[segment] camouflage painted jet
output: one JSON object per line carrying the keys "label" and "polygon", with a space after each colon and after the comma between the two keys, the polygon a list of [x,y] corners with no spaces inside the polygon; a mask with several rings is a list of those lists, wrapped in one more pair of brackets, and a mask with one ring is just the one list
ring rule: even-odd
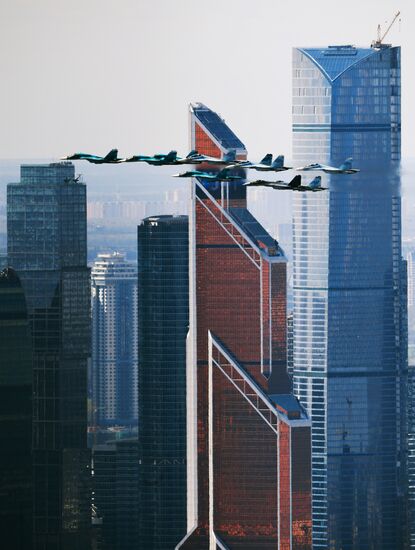
{"label": "camouflage painted jet", "polygon": [[246,178],[244,176],[232,175],[230,174],[230,170],[227,168],[225,168],[214,174],[197,170],[193,171],[188,171],[180,174],[176,174],[172,177],[183,177],[181,178],[193,177],[202,179],[206,180],[219,181],[234,181],[244,179]]}
{"label": "camouflage painted jet", "polygon": [[83,153],[76,153],[72,155],[60,158],[63,160],[86,160],[91,163],[97,164],[118,163],[122,162],[125,160],[118,157],[118,149],[113,149],[104,157],[100,157],[100,156]]}
{"label": "camouflage painted jet", "polygon": [[192,150],[185,158],[177,157],[177,151],[173,150],[166,154],[156,154],[152,156],[139,155],[135,155],[125,159],[125,162],[145,162],[148,164],[156,166],[171,165],[196,164],[199,164],[203,161],[198,159],[199,156],[197,150]]}
{"label": "camouflage painted jet", "polygon": [[296,170],[301,171],[322,171],[329,174],[353,174],[358,172],[361,170],[352,168],[352,158],[347,158],[344,162],[340,167],[334,167],[321,164],[318,163],[310,164],[304,167],[296,168]]}
{"label": "camouflage painted jet", "polygon": [[255,164],[248,161],[238,164],[242,167],[250,169],[254,169],[258,171],[271,171],[276,172],[283,171],[291,169],[290,167],[284,167],[284,156],[282,155],[277,156],[273,162],[272,159],[272,154],[267,154],[259,163]]}
{"label": "camouflage painted jet", "polygon": [[301,185],[301,176],[297,175],[288,183],[280,180],[275,182],[263,180],[258,180],[250,182],[245,183],[244,185],[249,186],[262,186],[267,187],[278,190],[287,190],[304,192],[306,191],[310,191],[314,192],[328,189],[321,187],[321,176],[318,176],[311,181],[308,185]]}
{"label": "camouflage painted jet", "polygon": [[202,163],[206,163],[216,165],[232,165],[230,166],[245,164],[243,163],[247,161],[238,161],[236,158],[236,149],[231,149],[224,154],[223,158],[218,158],[200,154],[195,155],[193,158],[196,159]]}

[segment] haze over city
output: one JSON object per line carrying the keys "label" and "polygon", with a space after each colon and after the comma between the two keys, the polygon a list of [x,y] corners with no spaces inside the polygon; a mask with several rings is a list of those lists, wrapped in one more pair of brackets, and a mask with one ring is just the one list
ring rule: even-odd
{"label": "haze over city", "polygon": [[219,112],[243,139],[251,156],[259,158],[268,151],[291,156],[291,56],[293,46],[325,46],[331,44],[351,44],[367,48],[376,37],[378,22],[384,31],[395,13],[401,11],[401,21],[391,29],[386,42],[402,45],[402,71],[404,88],[402,96],[402,157],[415,156],[415,135],[411,130],[415,123],[415,68],[411,56],[415,23],[415,4],[410,0],[395,1],[387,0],[351,0],[341,5],[323,0],[288,2],[277,0],[213,0],[207,3],[201,0],[125,0],[117,3],[111,0],[74,0],[70,2],[15,0],[11,3],[4,0],[0,3],[1,32],[0,37],[0,68],[4,85],[0,88],[0,158],[30,158],[55,159],[75,151],[87,151],[102,154],[117,146],[121,155],[146,154],[174,149],[184,154],[188,149],[187,104],[193,101],[202,101]]}

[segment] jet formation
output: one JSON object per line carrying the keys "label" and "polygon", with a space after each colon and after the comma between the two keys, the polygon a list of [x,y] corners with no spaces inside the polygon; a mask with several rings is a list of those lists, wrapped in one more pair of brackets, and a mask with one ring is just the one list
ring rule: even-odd
{"label": "jet formation", "polygon": [[[207,170],[192,170],[173,175],[174,177],[187,178],[197,178],[202,180],[226,182],[244,180],[245,176],[232,173],[233,168],[250,169],[263,172],[278,172],[290,170],[294,170],[306,172],[311,171],[321,171],[328,174],[355,174],[361,170],[352,167],[352,159],[348,158],[338,167],[331,166],[315,163],[296,168],[284,166],[284,155],[279,155],[273,161],[273,155],[269,153],[258,163],[254,163],[248,160],[238,160],[234,149],[228,150],[221,159],[201,154],[196,150],[190,151],[186,157],[179,157],[175,149],[167,153],[155,154],[153,156],[135,155],[125,158],[118,158],[118,149],[112,149],[105,157],[84,153],[76,153],[62,158],[62,160],[85,160],[94,164],[105,164],[143,162],[153,166],[196,165],[202,164],[223,167],[217,172],[211,172]],[[277,190],[289,190],[299,192],[307,191],[312,192],[322,191],[328,189],[321,186],[321,176],[317,176],[307,185],[303,185],[301,176],[297,175],[289,182],[281,180],[271,181],[261,179],[245,182],[243,186],[260,186]]]}

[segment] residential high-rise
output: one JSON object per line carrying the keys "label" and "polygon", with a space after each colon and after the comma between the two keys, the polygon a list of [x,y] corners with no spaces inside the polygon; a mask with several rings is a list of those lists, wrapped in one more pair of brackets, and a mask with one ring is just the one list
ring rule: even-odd
{"label": "residential high-rise", "polygon": [[33,419],[32,450],[34,485],[33,522],[35,550],[85,549],[89,548],[90,507],[89,496],[90,454],[87,448],[87,361],[90,351],[90,292],[89,271],[86,262],[86,186],[74,177],[74,165],[68,162],[47,165],[21,165],[21,183],[10,183],[7,189],[8,227],[8,263],[17,273],[24,291],[32,339],[33,365]]}
{"label": "residential high-rise", "polygon": [[2,442],[0,454],[0,522],[2,547],[11,550],[32,550],[32,494],[33,490],[31,446],[32,430],[32,359],[29,323],[24,293],[19,279],[13,269],[5,268],[0,274],[0,437]]}
{"label": "residential high-rise", "polygon": [[140,447],[139,490],[139,532],[140,548],[147,550],[171,550],[185,534],[186,530],[186,339],[189,321],[188,250],[188,216],[149,216],[138,226],[139,310],[139,440]]}
{"label": "residential high-rise", "polygon": [[[310,424],[306,413],[290,392],[290,385],[286,370],[286,259],[282,250],[246,208],[246,190],[241,181],[225,183],[194,180],[192,184],[192,209],[190,221],[190,318],[187,371],[188,453],[188,533],[177,548],[186,549],[228,548],[246,550],[311,549],[310,456]],[[217,114],[201,103],[190,106],[191,147],[203,153],[220,158],[226,152],[234,148],[238,159],[246,158],[246,148]]]}
{"label": "residential high-rise", "polygon": [[111,254],[99,254],[93,265],[91,273],[92,297],[92,375],[93,397],[93,421],[97,426],[136,425],[138,416],[137,387],[138,366],[137,329],[137,269],[135,265],[126,261],[123,254],[115,252]]}
{"label": "residential high-rise", "polygon": [[400,47],[360,48],[346,45],[293,50],[293,158],[296,164],[320,162],[337,166],[350,156],[360,170],[359,174],[323,176],[330,190],[323,193],[296,193],[293,199],[294,313],[294,392],[312,416],[313,549],[388,550],[400,548],[401,470],[405,461],[402,435],[404,412],[400,410],[401,376],[406,366],[405,331],[402,327],[401,228],[399,184],[400,134]]}

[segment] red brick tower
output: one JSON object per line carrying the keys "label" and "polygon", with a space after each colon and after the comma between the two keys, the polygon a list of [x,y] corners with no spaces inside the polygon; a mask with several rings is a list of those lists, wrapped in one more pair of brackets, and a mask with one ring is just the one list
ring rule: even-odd
{"label": "red brick tower", "polygon": [[[190,217],[190,328],[188,342],[187,388],[188,398],[188,536],[176,547],[185,550],[210,550],[218,548],[249,550],[311,550],[310,451],[310,423],[305,412],[290,392],[290,384],[286,371],[286,258],[276,242],[246,209],[246,189],[240,181],[229,183],[195,180],[192,184],[192,211]],[[237,159],[246,159],[246,148],[219,116],[201,103],[190,107],[191,146],[201,153],[220,158],[227,152],[235,150]]]}

